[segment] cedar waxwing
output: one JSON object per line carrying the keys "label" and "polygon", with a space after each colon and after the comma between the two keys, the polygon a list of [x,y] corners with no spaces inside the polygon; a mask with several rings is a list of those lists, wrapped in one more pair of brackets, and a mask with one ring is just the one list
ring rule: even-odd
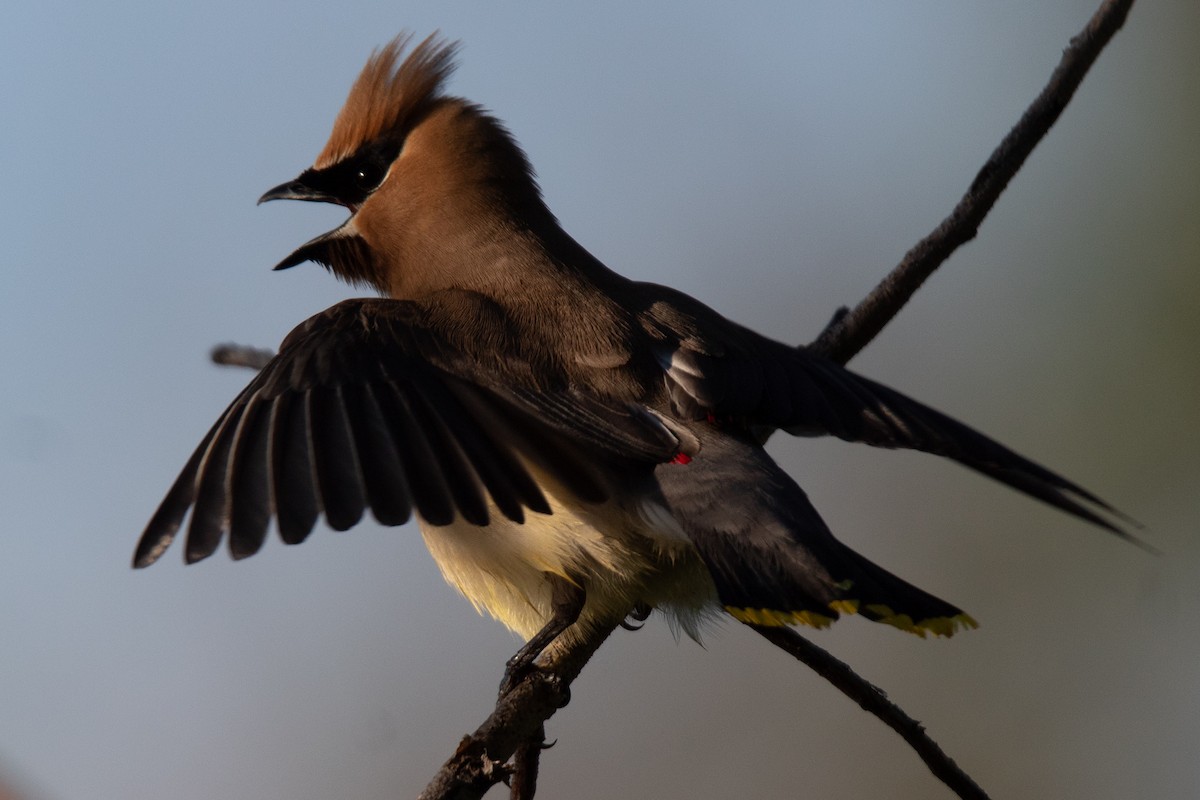
{"label": "cedar waxwing", "polygon": [[933,409],[809,352],[759,336],[676,290],[624,278],[605,267],[565,233],[547,208],[526,157],[503,125],[475,104],[444,94],[456,47],[431,36],[402,59],[409,37],[401,36],[368,59],[312,168],[260,198],[331,202],[350,209],[347,222],[293,251],[276,270],[313,260],[351,284],[372,287],[385,297],[344,301],[302,323],[208,432],[149,523],[133,558],[136,567],[151,565],[168,548],[190,507],[185,557],[190,564],[212,554],[226,535],[233,558],[249,557],[261,548],[272,516],[287,544],[304,540],[321,514],[336,531],[356,525],[368,507],[382,525],[400,525],[416,514],[423,537],[446,579],[473,603],[528,640],[512,663],[523,669],[572,625],[614,624],[657,607],[693,636],[700,621],[721,611],[759,625],[827,625],[842,613],[854,613],[918,634],[948,635],[976,624],[966,613],[876,566],[835,539],[798,485],[763,451],[759,433],[774,429],[943,455],[1126,538],[1112,508],[1087,491]]}

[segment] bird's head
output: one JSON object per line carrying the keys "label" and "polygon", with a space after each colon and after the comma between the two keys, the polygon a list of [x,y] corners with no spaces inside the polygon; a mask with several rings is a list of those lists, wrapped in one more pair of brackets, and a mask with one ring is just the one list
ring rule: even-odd
{"label": "bird's head", "polygon": [[484,269],[488,259],[472,257],[472,250],[482,252],[506,231],[555,224],[543,202],[527,158],[504,127],[475,104],[443,94],[444,84],[454,69],[457,45],[431,35],[403,57],[411,36],[403,34],[370,56],[336,119],[329,140],[313,164],[296,178],[266,192],[258,202],[282,199],[328,202],[345,206],[351,214],[344,224],[307,242],[274,267],[281,270],[308,261],[318,262],[349,283],[370,285],[391,296],[411,296],[463,282],[471,276],[456,273]]}

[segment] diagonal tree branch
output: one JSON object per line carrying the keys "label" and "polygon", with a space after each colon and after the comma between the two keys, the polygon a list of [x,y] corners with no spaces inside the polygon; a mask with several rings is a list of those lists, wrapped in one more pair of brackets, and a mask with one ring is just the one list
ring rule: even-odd
{"label": "diagonal tree branch", "polygon": [[[447,761],[419,796],[419,800],[474,800],[500,781],[508,782],[513,770],[504,765],[520,749],[542,747],[543,723],[570,699],[569,687],[594,653],[618,625],[596,628],[588,635],[565,647],[554,643],[543,657],[540,669],[533,670],[510,692],[500,697],[493,712],[475,732],[464,737],[453,756]],[[512,785],[513,796],[526,800],[531,797],[532,785],[526,783],[521,772],[530,768],[528,763],[520,765]]]}
{"label": "diagonal tree branch", "polygon": [[1057,120],[1102,50],[1124,23],[1133,0],[1105,0],[1080,33],[1072,39],[1047,85],[993,152],[953,211],[927,236],[915,245],[869,295],[852,310],[838,315],[809,348],[843,365],[872,341],[910,299],[927,278],[959,247],[975,237],[982,222],[1029,155]]}
{"label": "diagonal tree branch", "polygon": [[[899,312],[918,289],[957,248],[975,237],[984,218],[1027,158],[1061,114],[1099,54],[1123,24],[1134,0],[1104,0],[1083,30],[1071,40],[1049,82],[993,152],[951,214],[906,254],[900,263],[853,309],[842,309],[810,346],[813,351],[844,364],[868,345]],[[554,647],[543,656],[540,668],[530,672],[513,690],[499,699],[494,710],[474,733],[467,735],[421,794],[421,800],[478,798],[499,782],[511,783],[513,797],[531,798],[546,721],[569,700],[569,687],[593,654],[617,626],[601,627],[565,646]],[[963,799],[986,800],[987,795],[926,735],[921,725],[845,664],[791,629],[749,625],[767,640],[800,660],[902,736],[938,778]],[[216,363],[261,368],[271,353],[234,344],[215,348],[211,357]],[[507,763],[516,756],[516,767]]]}
{"label": "diagonal tree branch", "polygon": [[900,735],[926,764],[932,773],[963,800],[988,800],[988,796],[926,733],[923,726],[886,697],[886,693],[857,674],[846,664],[790,628],[761,626],[745,623],[773,644],[798,659]]}

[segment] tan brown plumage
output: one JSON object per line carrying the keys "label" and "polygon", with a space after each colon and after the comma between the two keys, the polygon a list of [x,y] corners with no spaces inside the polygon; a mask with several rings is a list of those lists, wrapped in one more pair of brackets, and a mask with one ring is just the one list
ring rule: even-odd
{"label": "tan brown plumage", "polygon": [[385,135],[402,136],[406,128],[411,128],[438,100],[444,84],[454,70],[455,44],[443,42],[436,34],[423,40],[401,64],[400,57],[411,38],[411,34],[402,34],[373,54],[352,87],[345,103],[337,117],[330,138],[313,164],[316,169],[326,168],[352,155],[361,144]]}
{"label": "tan brown plumage", "polygon": [[147,527],[134,558],[138,567],[159,559],[191,510],[184,552],[188,562],[206,558],[226,539],[235,559],[258,552],[273,518],[285,543],[304,540],[321,514],[335,530],[352,527],[368,508],[382,524],[398,525],[414,515],[442,573],[474,603],[529,639],[515,663],[528,664],[548,645],[582,626],[618,621],[639,607],[660,607],[691,632],[704,617],[723,610],[757,624],[827,624],[843,613],[857,613],[915,633],[947,635],[972,622],[962,611],[890,574],[835,540],[800,488],[761,448],[757,433],[771,428],[943,455],[1124,537],[1111,509],[1096,496],[933,409],[808,352],[767,339],[674,290],[624,278],[605,267],[563,231],[543,202],[526,157],[502,125],[478,106],[443,93],[455,48],[431,36],[401,60],[408,38],[402,36],[370,57],[314,166],[261,198],[337,202],[352,212],[344,224],[296,249],[278,268],[316,260],[342,279],[377,289],[385,297],[345,301],[309,319],[288,336],[277,355],[225,412],[196,451]]}

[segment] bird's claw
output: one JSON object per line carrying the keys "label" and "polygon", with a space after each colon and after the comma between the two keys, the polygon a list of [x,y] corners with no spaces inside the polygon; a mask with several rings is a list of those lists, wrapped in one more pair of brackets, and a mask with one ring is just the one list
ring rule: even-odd
{"label": "bird's claw", "polygon": [[648,618],[652,610],[650,606],[643,603],[638,603],[634,608],[620,624],[621,627],[630,631],[636,631],[644,627],[644,623]]}

